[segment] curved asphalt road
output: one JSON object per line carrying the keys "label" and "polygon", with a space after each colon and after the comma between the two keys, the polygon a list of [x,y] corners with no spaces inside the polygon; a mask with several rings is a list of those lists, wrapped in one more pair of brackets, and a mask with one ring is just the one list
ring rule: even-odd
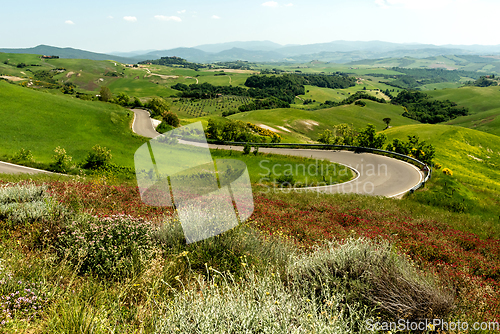
{"label": "curved asphalt road", "polygon": [[[328,193],[354,193],[385,196],[390,197],[400,197],[421,181],[423,177],[421,172],[414,166],[405,162],[387,157],[368,153],[357,153],[346,151],[335,151],[300,149],[274,148],[259,148],[259,152],[308,157],[320,160],[324,159],[345,165],[356,171],[358,175],[354,180],[337,185],[309,188],[311,190]],[[152,139],[160,134],[154,130],[148,111],[133,108],[135,115],[132,128],[135,133]],[[51,173],[46,171],[0,162],[0,173],[27,173],[31,174],[40,173]],[[242,146],[208,145],[212,148],[242,150]],[[336,170],[339,174],[342,170]],[[265,166],[271,168],[273,166]]]}
{"label": "curved asphalt road", "polygon": [[0,173],[11,174],[22,174],[20,173],[27,174],[48,173],[53,173],[48,171],[23,166],[22,166],[0,161]]}
{"label": "curved asphalt road", "polygon": [[[348,166],[357,173],[357,177],[351,181],[337,185],[308,188],[310,190],[327,193],[352,193],[365,194],[377,196],[396,197],[400,197],[407,192],[413,187],[423,180],[423,174],[414,166],[403,161],[383,156],[370,153],[356,153],[348,151],[335,151],[300,149],[274,148],[259,148],[259,152],[307,157],[320,160],[324,159]],[[146,137],[153,138],[159,135],[153,128],[148,112],[142,110],[134,109],[136,116],[133,131]],[[210,148],[242,150],[241,146],[214,145],[210,144]],[[339,174],[343,169],[335,171]],[[272,166],[265,166],[272,169]]]}
{"label": "curved asphalt road", "polygon": [[149,112],[145,110],[139,109],[132,109],[135,115],[132,127],[132,130],[136,133],[145,137],[152,138],[156,137],[156,136],[160,135],[154,128],[151,121]]}

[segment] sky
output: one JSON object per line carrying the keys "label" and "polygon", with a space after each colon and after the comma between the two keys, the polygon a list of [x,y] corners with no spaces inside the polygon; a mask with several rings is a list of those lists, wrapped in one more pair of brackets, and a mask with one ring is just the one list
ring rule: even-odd
{"label": "sky", "polygon": [[496,0],[282,0],[214,0],[188,0],[184,1],[154,0],[133,1],[129,0],[89,0],[83,1],[25,0],[21,1],[6,1],[1,5],[2,18],[0,22],[0,48],[25,48],[43,44],[61,47],[70,47],[103,53],[145,50],[162,50],[180,47],[193,47],[198,45],[236,41],[252,41],[269,40],[282,45],[324,43],[337,40],[360,41],[376,40],[399,43],[409,43],[469,45],[473,44],[500,45],[500,36],[497,32],[496,17],[500,11],[500,1]]}

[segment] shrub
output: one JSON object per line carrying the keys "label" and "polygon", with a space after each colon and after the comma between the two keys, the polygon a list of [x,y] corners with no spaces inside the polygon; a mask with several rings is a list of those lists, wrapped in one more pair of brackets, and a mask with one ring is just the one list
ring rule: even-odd
{"label": "shrub", "polygon": [[68,156],[65,149],[58,146],[54,150],[55,154],[53,156],[53,167],[56,171],[65,172],[66,172],[69,167],[72,160],[72,157]]}
{"label": "shrub", "polygon": [[19,185],[0,187],[0,219],[6,219],[16,224],[33,222],[49,217],[54,208],[54,204],[46,192],[47,188],[46,186],[38,186],[31,184]]}
{"label": "shrub", "polygon": [[177,127],[181,124],[180,123],[178,116],[174,113],[170,111],[169,111],[162,113],[163,121],[165,123],[173,127]]}
{"label": "shrub", "polygon": [[80,274],[92,273],[98,276],[116,279],[132,275],[141,271],[150,256],[153,245],[152,237],[154,230],[153,224],[139,219],[124,215],[115,215],[101,218],[85,215],[80,215],[61,232],[58,239],[58,248],[61,259],[67,255]]}
{"label": "shrub", "polygon": [[244,145],[243,150],[243,154],[247,155],[250,154],[251,150],[251,147],[248,143]]}
{"label": "shrub", "polygon": [[106,149],[106,148],[96,144],[88,154],[83,165],[84,168],[91,169],[97,169],[104,166],[108,164],[112,157],[111,151]]}
{"label": "shrub", "polygon": [[344,304],[342,295],[333,293],[326,295],[326,302],[321,304],[298,295],[292,292],[281,282],[278,274],[268,272],[263,278],[250,268],[240,277],[206,268],[208,278],[199,277],[189,288],[174,290],[174,296],[165,306],[164,313],[159,315],[155,330],[158,333],[312,333],[370,333],[366,328],[367,311],[358,303],[348,305]]}
{"label": "shrub", "polygon": [[443,171],[444,174],[446,175],[453,176],[453,172],[449,169],[448,168],[444,168]]}
{"label": "shrub", "polygon": [[172,130],[173,128],[173,127],[165,122],[161,122],[156,128],[156,131],[159,133],[165,133]]}
{"label": "shrub", "polygon": [[324,293],[334,291],[346,293],[346,303],[348,304],[361,299],[377,308],[384,314],[396,318],[429,318],[446,316],[452,309],[454,297],[450,291],[438,289],[438,284],[431,276],[425,276],[406,258],[395,251],[386,240],[378,243],[369,239],[349,239],[344,243],[329,243],[325,249],[318,249],[310,255],[293,259],[287,275],[291,283],[291,289],[319,302],[325,299]]}
{"label": "shrub", "polygon": [[26,150],[23,148],[21,148],[14,156],[14,161],[23,162],[33,162],[34,160],[34,158],[32,153],[30,150]]}

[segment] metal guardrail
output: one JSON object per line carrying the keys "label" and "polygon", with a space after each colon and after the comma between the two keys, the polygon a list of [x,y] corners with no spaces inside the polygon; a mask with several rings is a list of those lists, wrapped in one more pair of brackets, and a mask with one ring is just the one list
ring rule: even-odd
{"label": "metal guardrail", "polygon": [[[212,141],[208,144],[230,145],[243,146],[247,145],[255,147],[280,147],[299,148],[303,147],[310,148],[316,147],[322,149],[351,150],[353,150],[358,153],[365,152],[379,153],[388,154],[397,158],[409,160],[420,167],[426,174],[424,180],[409,190],[409,194],[424,186],[427,181],[431,178],[432,170],[428,165],[421,161],[409,156],[395,152],[379,149],[363,147],[344,145],[316,144],[304,144],[282,143],[261,143],[239,142],[217,141]],[[183,139],[189,141],[188,137]]]}

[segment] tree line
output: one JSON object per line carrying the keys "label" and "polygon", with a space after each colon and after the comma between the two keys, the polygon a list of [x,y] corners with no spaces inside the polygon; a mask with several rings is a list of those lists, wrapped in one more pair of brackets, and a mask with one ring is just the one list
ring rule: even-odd
{"label": "tree line", "polygon": [[202,64],[189,62],[188,61],[184,59],[179,57],[174,56],[172,57],[161,57],[160,59],[152,60],[147,60],[139,62],[137,63],[140,64],[152,64],[165,66],[169,66],[176,65],[186,68],[190,68],[196,70],[203,68],[206,68],[207,66]]}
{"label": "tree line", "polygon": [[456,103],[449,100],[441,101],[432,99],[426,94],[421,92],[404,90],[392,99],[392,104],[404,106],[405,112],[401,115],[416,120],[422,123],[428,123],[433,124],[448,121],[457,117],[468,115],[469,112],[467,108],[462,107],[458,107]]}
{"label": "tree line", "polygon": [[[368,124],[365,128],[358,131],[347,124],[335,125],[332,130],[326,129],[320,135],[318,141],[325,144],[355,146],[379,149],[384,149],[384,145],[387,140],[385,133],[377,134],[374,124]],[[421,161],[431,166],[435,155],[435,149],[432,145],[420,140],[418,136],[414,135],[408,137],[407,141],[396,139],[386,145],[385,150],[409,156]]]}

